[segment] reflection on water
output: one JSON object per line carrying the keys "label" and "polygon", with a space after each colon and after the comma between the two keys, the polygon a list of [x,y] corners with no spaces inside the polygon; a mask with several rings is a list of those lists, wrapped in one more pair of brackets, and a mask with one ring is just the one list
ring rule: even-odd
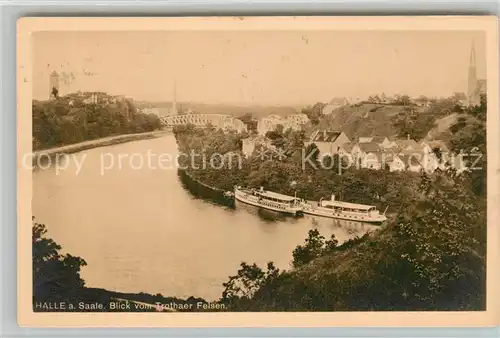
{"label": "reflection on water", "polygon": [[139,153],[146,156],[146,152],[176,154],[176,143],[172,135],[160,138],[133,142],[90,150],[77,154],[77,160],[85,160],[81,170],[77,176],[72,159],[65,171],[56,172],[54,168],[37,170],[34,174],[33,187],[33,215],[41,222],[47,225],[51,237],[63,246],[63,251],[83,257],[89,263],[81,272],[88,286],[126,292],[143,292],[181,297],[198,296],[211,300],[220,298],[223,283],[238,270],[240,262],[244,261],[264,266],[269,261],[273,261],[279,269],[289,269],[293,249],[304,241],[310,229],[317,228],[326,239],[334,234],[340,242],[376,227],[356,222],[335,220],[307,215],[300,218],[285,217],[269,211],[238,203],[235,209],[222,207],[194,197],[181,186],[176,168],[164,169],[146,167],[138,170],[124,164],[116,166],[102,174],[102,163],[103,153],[113,155]]}

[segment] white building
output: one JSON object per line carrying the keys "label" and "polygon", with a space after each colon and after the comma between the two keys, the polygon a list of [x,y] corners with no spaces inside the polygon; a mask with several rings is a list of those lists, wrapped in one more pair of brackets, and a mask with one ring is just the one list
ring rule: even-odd
{"label": "white building", "polygon": [[286,121],[281,116],[275,115],[270,115],[266,117],[259,120],[258,123],[257,128],[257,132],[261,135],[265,135],[267,132],[276,130],[277,126],[281,124],[284,128],[285,127]]}
{"label": "white building", "polygon": [[343,145],[350,142],[349,138],[342,132],[338,131],[330,131],[322,130],[324,131],[317,130],[312,134],[311,139],[309,143],[315,143],[320,153],[320,156],[337,154],[341,150]]}
{"label": "white building", "polygon": [[259,149],[259,147],[269,148],[273,148],[275,147],[271,145],[271,141],[265,137],[261,135],[257,135],[257,136],[248,137],[248,138],[242,140],[242,150],[243,154],[247,157],[250,157],[254,152],[256,148]]}
{"label": "white building", "polygon": [[304,124],[306,124],[309,120],[306,114],[291,114],[286,117],[286,120],[284,126],[284,130],[291,129],[297,131],[297,130],[301,130]]}

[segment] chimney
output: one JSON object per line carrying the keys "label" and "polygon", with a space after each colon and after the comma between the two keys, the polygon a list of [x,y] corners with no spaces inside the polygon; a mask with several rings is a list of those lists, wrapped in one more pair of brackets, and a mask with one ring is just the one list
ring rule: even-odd
{"label": "chimney", "polygon": [[407,139],[409,142],[410,138],[410,134],[407,134]]}

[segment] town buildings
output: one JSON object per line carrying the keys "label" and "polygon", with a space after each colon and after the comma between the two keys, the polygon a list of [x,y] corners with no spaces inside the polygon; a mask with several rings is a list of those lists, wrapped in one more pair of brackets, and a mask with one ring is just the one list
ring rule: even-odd
{"label": "town buildings", "polygon": [[309,144],[315,143],[319,151],[319,157],[338,155],[342,160],[359,169],[365,169],[397,171],[409,171],[418,172],[423,171],[431,173],[438,169],[442,170],[451,167],[462,173],[465,169],[465,162],[457,155],[451,154],[443,141],[437,140],[416,142],[408,135],[406,139],[391,139],[385,136],[362,136],[352,142],[342,131],[324,130],[317,130],[312,135]]}
{"label": "town buildings", "polygon": [[292,114],[285,117],[285,118],[278,115],[270,115],[259,120],[257,124],[257,131],[259,135],[264,135],[268,132],[277,130],[277,129],[280,124],[283,128],[283,130],[291,129],[296,131],[302,129],[303,125],[309,121],[307,115],[300,113],[298,114]]}

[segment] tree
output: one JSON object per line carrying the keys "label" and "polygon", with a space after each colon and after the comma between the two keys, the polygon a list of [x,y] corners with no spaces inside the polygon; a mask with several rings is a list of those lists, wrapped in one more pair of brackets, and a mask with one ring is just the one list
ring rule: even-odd
{"label": "tree", "polygon": [[392,121],[394,127],[398,129],[398,136],[402,138],[406,138],[408,134],[413,139],[417,141],[423,139],[434,125],[436,119],[433,114],[421,114],[417,113],[413,108],[405,107],[402,112],[395,116]]}
{"label": "tree", "polygon": [[450,142],[452,152],[457,153],[464,152],[465,158],[466,165],[472,170],[468,174],[472,182],[474,191],[480,196],[486,197],[487,158],[486,137],[486,126],[487,104],[486,96],[482,94],[480,106],[470,107],[466,110],[466,115],[458,118],[455,124],[450,127],[452,135]]}
{"label": "tree", "polygon": [[293,252],[293,258],[292,265],[296,268],[306,264],[310,262],[314,259],[320,256],[323,252],[324,244],[325,246],[324,236],[320,235],[319,231],[316,229],[311,229],[308,233],[308,237],[305,241],[304,246],[300,245],[296,247]]}
{"label": "tree", "polygon": [[[285,138],[283,134],[283,128],[276,128],[276,130],[272,131],[268,131],[265,136],[269,139],[271,140],[271,144],[276,147],[279,148],[284,148],[286,142]],[[277,127],[281,126],[283,125],[277,125],[279,126]]]}
{"label": "tree", "polygon": [[59,90],[55,87],[53,87],[51,93],[53,97],[57,99],[59,96]]}
{"label": "tree", "polygon": [[409,302],[421,308],[434,309],[447,307],[456,309],[477,308],[484,302],[485,282],[485,210],[471,191],[466,177],[454,174],[452,170],[448,172],[439,172],[430,177],[423,175],[419,189],[420,197],[416,203],[398,217],[396,228],[397,238],[391,251],[399,254],[402,260],[397,263],[399,267],[391,266],[394,271],[408,271],[406,275],[393,278],[405,278],[398,282],[405,286]]}
{"label": "tree", "polygon": [[63,300],[68,301],[75,300],[84,286],[85,282],[80,276],[80,268],[86,266],[86,262],[81,258],[68,254],[64,255],[60,254],[61,246],[50,238],[46,236],[47,230],[44,224],[37,223],[33,216],[32,237],[33,283],[33,298],[34,302]]}
{"label": "tree", "polygon": [[315,143],[311,143],[306,146],[304,153],[304,158],[306,159],[310,159],[310,161],[305,161],[306,165],[307,165],[306,169],[313,170],[317,168],[319,163],[319,159],[320,153],[319,149]]}
{"label": "tree", "polygon": [[323,110],[326,105],[325,103],[319,102],[315,104],[316,105],[306,107],[301,110],[302,113],[307,115],[312,124],[317,125],[319,122],[321,115],[322,117]]}
{"label": "tree", "polygon": [[398,105],[406,106],[411,105],[411,100],[409,96],[407,95],[398,95],[397,94],[395,103]]}
{"label": "tree", "polygon": [[275,266],[273,262],[268,262],[266,271],[263,270],[255,264],[250,265],[245,262],[242,262],[236,275],[230,276],[228,281],[223,284],[224,290],[220,301],[228,305],[232,308],[237,308],[241,309],[246,307],[250,303],[256,292],[263,289],[267,285],[271,284],[280,275],[280,271]]}
{"label": "tree", "polygon": [[[56,100],[42,102],[38,101],[32,101],[33,137],[33,143],[34,149],[46,148],[65,145],[112,135],[158,130],[161,126],[161,122],[157,115],[151,114],[147,115],[139,112],[129,100],[112,103],[107,103],[113,100],[104,93],[98,93],[100,98],[98,102],[89,103],[80,96],[73,94],[69,94]],[[84,93],[88,98],[97,97],[95,93]]]}

